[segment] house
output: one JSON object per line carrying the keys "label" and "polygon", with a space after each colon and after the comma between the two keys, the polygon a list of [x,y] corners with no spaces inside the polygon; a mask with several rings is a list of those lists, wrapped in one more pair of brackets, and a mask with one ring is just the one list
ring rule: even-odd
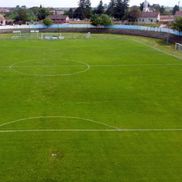
{"label": "house", "polygon": [[180,17],[182,17],[182,11],[177,11],[175,15],[175,18]]}
{"label": "house", "polygon": [[172,15],[161,15],[160,18],[160,23],[166,24],[171,23],[175,20],[175,17]]}
{"label": "house", "polygon": [[146,0],[145,0],[143,6],[143,11],[138,19],[138,23],[147,24],[156,23],[160,21],[160,14],[161,13],[157,12],[152,11],[150,7],[149,6],[149,2]]}
{"label": "house", "polygon": [[50,14],[55,15],[64,15],[65,11],[61,9],[55,8],[54,8],[50,10]]}
{"label": "house", "polygon": [[10,9],[6,8],[0,8],[0,12],[1,14],[5,14],[10,12]]}
{"label": "house", "polygon": [[6,20],[4,16],[0,14],[0,26],[5,25],[6,25]]}
{"label": "house", "polygon": [[139,18],[138,19],[138,23],[142,23],[147,24],[156,23],[160,21],[160,13],[158,12],[142,12]]}
{"label": "house", "polygon": [[69,17],[64,15],[51,15],[49,18],[54,22],[52,23],[58,24],[69,23]]}

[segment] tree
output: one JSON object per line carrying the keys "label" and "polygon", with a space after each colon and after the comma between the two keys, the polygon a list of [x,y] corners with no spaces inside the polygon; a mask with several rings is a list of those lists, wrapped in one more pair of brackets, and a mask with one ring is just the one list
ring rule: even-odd
{"label": "tree", "polygon": [[21,8],[18,6],[16,6],[16,8],[8,13],[6,15],[7,18],[15,20],[18,15],[18,10]]}
{"label": "tree", "polygon": [[37,17],[31,9],[27,9],[28,21],[37,21]]}
{"label": "tree", "polygon": [[85,17],[88,19],[91,17],[92,13],[91,3],[90,0],[85,0],[85,10],[84,8]]}
{"label": "tree", "polygon": [[179,31],[182,31],[182,17],[178,17],[173,24],[173,28]]}
{"label": "tree", "polygon": [[79,2],[79,6],[75,11],[73,15],[73,17],[78,19],[82,20],[86,18],[89,19],[91,17],[92,13],[91,3],[90,0],[80,0]]}
{"label": "tree", "polygon": [[175,15],[177,11],[181,10],[180,9],[178,5],[175,5],[172,11],[172,14]]}
{"label": "tree", "polygon": [[31,7],[30,10],[37,16],[39,11],[39,7]]}
{"label": "tree", "polygon": [[135,6],[134,6],[130,8],[128,16],[129,21],[134,22],[140,17],[141,13],[141,11],[139,7]]}
{"label": "tree", "polygon": [[140,10],[143,11],[144,7],[144,2],[140,4]]}
{"label": "tree", "polygon": [[165,7],[163,6],[161,6],[159,12],[160,10],[161,15],[164,15],[165,13]]}
{"label": "tree", "polygon": [[91,20],[90,18],[91,24],[95,26],[100,25],[101,21],[99,15],[94,14],[93,16],[92,14]]}
{"label": "tree", "polygon": [[17,6],[14,10],[7,14],[7,17],[11,19],[15,20],[15,22],[24,23],[29,21],[33,21],[42,20],[46,18],[49,14],[49,13],[48,9],[41,7],[43,6],[38,7],[26,8],[26,6],[21,6],[23,7]]}
{"label": "tree", "polygon": [[153,11],[159,12],[160,10],[160,5],[158,4],[154,4],[150,7],[154,10]]}
{"label": "tree", "polygon": [[39,20],[44,20],[49,14],[49,13],[48,9],[44,8],[41,6],[40,6],[38,11],[38,15],[37,15]]}
{"label": "tree", "polygon": [[111,2],[110,2],[106,11],[106,15],[107,14],[111,16],[115,15],[114,14],[114,9],[116,5],[116,1],[115,3],[116,0],[111,0]]}
{"label": "tree", "polygon": [[79,3],[79,7],[83,9],[85,8],[85,0],[80,0]]}
{"label": "tree", "polygon": [[116,3],[116,5],[114,9],[114,17],[119,20],[124,20],[127,16],[129,4],[128,6],[128,0],[117,0]]}
{"label": "tree", "polygon": [[74,18],[78,18],[78,19],[82,20],[86,18],[90,19],[89,18],[91,17],[92,13],[91,4],[90,0],[80,0],[79,3],[79,7],[75,10],[74,14]]}
{"label": "tree", "polygon": [[80,7],[78,7],[75,11],[73,17],[81,20],[85,19],[85,17],[84,10]]}
{"label": "tree", "polygon": [[129,0],[124,0],[123,3],[123,7],[124,15],[125,13],[124,19],[127,18],[128,11],[129,7]]}
{"label": "tree", "polygon": [[46,18],[43,20],[43,24],[47,26],[49,26],[53,24],[53,22],[50,18]]}
{"label": "tree", "polygon": [[116,5],[114,9],[114,14],[113,14],[115,18],[119,20],[123,19],[124,15],[123,7],[123,3],[122,0],[117,0],[116,3]]}
{"label": "tree", "polygon": [[72,19],[74,16],[74,12],[72,8],[70,8],[68,12],[69,19],[70,17]]}
{"label": "tree", "polygon": [[100,16],[100,22],[101,20],[100,24],[103,25],[111,25],[112,24],[111,17],[107,16],[109,15],[103,14]]}
{"label": "tree", "polygon": [[29,20],[28,17],[28,16],[26,8],[22,7],[20,8],[18,8],[16,14],[15,18],[15,22],[19,22],[24,23]]}
{"label": "tree", "polygon": [[24,23],[29,20],[29,19],[26,7],[15,6],[17,7],[12,11],[6,14],[6,17],[12,19],[17,23]]}
{"label": "tree", "polygon": [[28,10],[28,14],[30,21],[37,21],[38,19],[38,7],[33,7],[29,9]]}
{"label": "tree", "polygon": [[104,14],[100,15],[93,15],[91,18],[91,24],[96,26],[99,25],[111,25],[112,23],[111,19],[108,15]]}
{"label": "tree", "polygon": [[101,0],[96,10],[96,14],[100,15],[104,13],[104,8],[102,0]]}

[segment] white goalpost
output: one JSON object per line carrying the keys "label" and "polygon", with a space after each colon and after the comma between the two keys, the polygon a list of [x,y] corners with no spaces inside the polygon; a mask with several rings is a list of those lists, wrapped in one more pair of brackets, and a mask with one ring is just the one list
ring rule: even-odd
{"label": "white goalpost", "polygon": [[178,43],[176,43],[175,46],[175,50],[180,51],[182,51],[182,44]]}

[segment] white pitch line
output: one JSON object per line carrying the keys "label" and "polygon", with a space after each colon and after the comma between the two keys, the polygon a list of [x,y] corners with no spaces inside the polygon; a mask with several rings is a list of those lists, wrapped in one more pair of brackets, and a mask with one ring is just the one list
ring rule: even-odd
{"label": "white pitch line", "polygon": [[[88,65],[91,67],[140,67],[147,66],[145,67],[150,66],[182,66],[182,64],[99,64],[101,65],[96,64],[94,65]],[[14,68],[26,68],[41,67],[64,67],[60,65],[39,65],[37,66],[14,66]],[[0,68],[8,68],[12,69],[11,68],[10,66],[0,66]],[[79,65],[77,65],[66,65],[66,67],[75,67]]]}
{"label": "white pitch line", "polygon": [[[62,76],[71,76],[87,72],[90,68],[90,65],[84,62],[71,61],[76,63],[79,64],[81,65],[79,66],[85,66],[85,69],[80,71],[76,71],[72,73],[58,74],[32,74],[23,72],[16,69],[15,68],[20,65],[17,64],[20,64],[30,62],[34,62],[32,61],[22,61],[24,62],[15,63],[9,66],[8,68],[17,73],[22,74],[20,75],[31,76],[45,77],[49,77]],[[22,67],[21,65],[20,67]]]}
{"label": "white pitch line", "polygon": [[[83,66],[85,67],[85,65],[81,64],[83,65],[79,64],[81,65],[34,65],[20,66],[13,66],[14,69],[15,68],[32,68],[43,67],[47,67],[49,68],[54,67],[52,68],[59,67],[82,67],[80,66],[84,67]],[[12,68],[11,66],[9,66],[7,67]]]}
{"label": "white pitch line", "polygon": [[72,119],[86,121],[92,123],[93,123],[104,126],[109,128],[116,129],[117,129],[117,127],[110,125],[104,122],[94,120],[90,119],[83,118],[79,117],[67,116],[38,116],[36,117],[32,117],[24,118],[20,119],[7,122],[4,122],[0,124],[0,127],[6,126],[12,124],[23,121],[31,120],[40,119],[47,119],[45,118],[51,119],[49,118],[56,119],[62,119],[60,118],[67,119]]}
{"label": "white pitch line", "polygon": [[89,65],[92,67],[136,67],[151,66],[182,66],[182,64],[120,64],[116,65],[118,64],[114,65],[115,64],[111,65],[113,64],[107,64],[109,65],[106,64],[104,65]]}
{"label": "white pitch line", "polygon": [[182,129],[33,129],[29,130],[0,130],[0,133],[17,133],[34,132],[181,132],[182,130]]}

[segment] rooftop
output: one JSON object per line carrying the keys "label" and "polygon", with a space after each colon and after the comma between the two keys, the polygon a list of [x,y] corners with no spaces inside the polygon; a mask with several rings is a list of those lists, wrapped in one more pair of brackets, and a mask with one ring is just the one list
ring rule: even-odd
{"label": "rooftop", "polygon": [[175,15],[176,16],[182,16],[182,11],[177,11]]}
{"label": "rooftop", "polygon": [[142,12],[140,18],[157,18],[159,14],[158,12]]}

